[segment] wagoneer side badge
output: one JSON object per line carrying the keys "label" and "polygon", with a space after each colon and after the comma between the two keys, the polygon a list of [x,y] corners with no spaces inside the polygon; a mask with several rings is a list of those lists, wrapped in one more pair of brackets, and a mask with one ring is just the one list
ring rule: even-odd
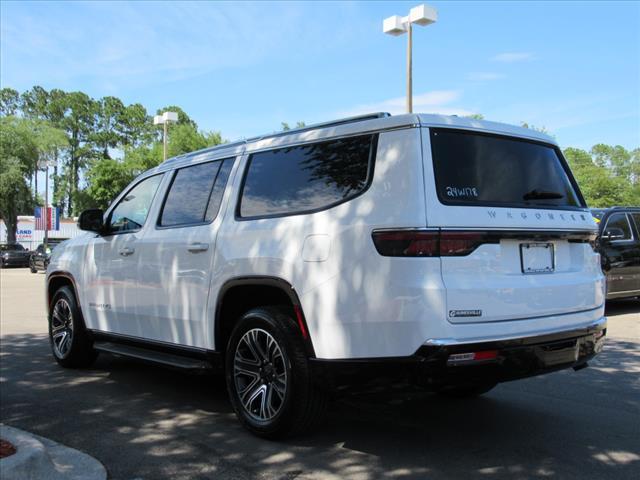
{"label": "wagoneer side badge", "polygon": [[482,316],[482,310],[450,310],[449,313],[449,317],[478,317]]}

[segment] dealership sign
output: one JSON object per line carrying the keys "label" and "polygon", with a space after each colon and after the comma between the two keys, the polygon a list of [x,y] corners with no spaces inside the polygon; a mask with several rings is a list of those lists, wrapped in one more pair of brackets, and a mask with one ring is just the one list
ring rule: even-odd
{"label": "dealership sign", "polygon": [[32,240],[33,236],[33,230],[31,229],[21,229],[19,228],[16,232],[16,239],[19,241],[28,241]]}

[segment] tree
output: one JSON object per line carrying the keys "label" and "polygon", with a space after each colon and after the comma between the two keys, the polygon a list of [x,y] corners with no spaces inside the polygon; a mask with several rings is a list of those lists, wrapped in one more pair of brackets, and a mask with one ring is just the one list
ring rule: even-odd
{"label": "tree", "polygon": [[564,150],[564,155],[568,162],[584,196],[589,206],[598,207],[608,207],[618,205],[623,205],[634,198],[634,196],[631,186],[623,179],[612,175],[606,166],[597,164],[592,157],[589,152],[580,149],[572,148],[568,148]]}
{"label": "tree", "polygon": [[33,131],[27,120],[9,116],[0,118],[0,217],[4,220],[7,231],[7,242],[12,243],[16,242],[17,215],[32,211],[34,201],[27,180],[33,172],[38,156],[38,148],[33,136]]}
{"label": "tree", "polygon": [[635,159],[632,151],[630,152],[620,145],[613,146],[602,144],[597,144],[592,147],[591,151],[595,164],[611,170],[612,174],[615,176],[627,179],[634,185],[637,181],[637,175],[634,175],[634,170],[637,170],[637,155]]}
{"label": "tree", "polygon": [[527,128],[547,135],[551,135],[550,134],[546,128],[547,127],[541,126],[543,127],[537,127],[532,124],[530,124],[526,122],[521,122],[521,126],[524,128]]}
{"label": "tree", "polygon": [[68,183],[68,215],[72,216],[78,210],[73,206],[79,190],[80,170],[86,166],[93,153],[91,141],[94,130],[96,114],[98,109],[97,103],[83,92],[70,92],[63,97],[65,115],[60,122],[60,127],[65,130],[69,141],[69,148],[67,154],[67,162],[65,174],[69,176]]}
{"label": "tree", "polygon": [[[291,130],[291,128],[287,122],[281,122],[282,130],[283,131],[287,131]],[[304,121],[297,121],[295,127],[293,128],[304,128],[306,125]]]}
{"label": "tree", "polygon": [[0,116],[11,116],[16,114],[20,107],[20,97],[19,93],[15,90],[10,88],[2,88],[0,91]]}
{"label": "tree", "polygon": [[190,118],[184,111],[183,109],[177,106],[173,105],[172,106],[168,106],[157,110],[156,115],[162,115],[163,113],[168,111],[178,113],[178,120],[177,125],[183,125],[187,124],[191,126],[195,129],[197,129],[197,125],[195,121]]}
{"label": "tree", "polygon": [[125,112],[125,107],[121,100],[115,97],[109,96],[100,99],[96,104],[96,119],[95,128],[90,135],[90,139],[97,147],[102,158],[107,159],[111,158],[108,150],[117,148],[122,142],[122,135],[120,125]]}
{"label": "tree", "polygon": [[201,132],[188,123],[178,124],[169,126],[168,156],[171,157],[180,155],[223,143],[222,137],[219,132]]}
{"label": "tree", "polygon": [[119,126],[121,137],[122,147],[136,147],[151,142],[153,138],[153,128],[151,118],[147,113],[146,107],[138,103],[130,105],[125,108],[121,117]]}
{"label": "tree", "polygon": [[126,162],[108,158],[95,161],[87,173],[87,178],[88,186],[85,191],[88,197],[83,199],[83,208],[99,208],[106,209],[111,202],[135,177],[134,173]]}

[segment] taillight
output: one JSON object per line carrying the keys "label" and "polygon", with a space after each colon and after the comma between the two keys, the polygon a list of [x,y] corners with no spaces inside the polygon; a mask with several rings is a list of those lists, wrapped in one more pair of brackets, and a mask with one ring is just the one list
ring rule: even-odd
{"label": "taillight", "polygon": [[481,245],[484,243],[499,243],[485,233],[481,232],[448,232],[441,232],[440,247],[440,256],[461,256],[468,255]]}
{"label": "taillight", "polygon": [[468,255],[481,245],[487,243],[499,243],[497,236],[481,231],[439,231],[409,230],[386,230],[382,231],[374,231],[372,235],[375,247],[380,254],[384,256],[415,257],[462,256]]}
{"label": "taillight", "polygon": [[439,233],[436,231],[425,231],[400,230],[396,231],[374,231],[372,235],[377,252],[384,256],[425,257],[439,256]]}

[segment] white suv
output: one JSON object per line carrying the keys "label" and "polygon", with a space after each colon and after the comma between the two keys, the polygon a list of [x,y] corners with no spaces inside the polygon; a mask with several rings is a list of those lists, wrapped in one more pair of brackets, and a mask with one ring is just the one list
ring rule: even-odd
{"label": "white suv", "polygon": [[480,395],[500,382],[567,368],[581,369],[602,347],[607,324],[604,315],[605,285],[598,254],[592,249],[597,228],[555,140],[535,131],[501,124],[449,116],[373,114],[227,144],[171,159],[138,177],[106,210],[83,211],[78,225],[89,233],[64,243],[54,250],[46,276],[51,344],[55,359],[65,367],[87,366],[103,351],[187,369],[224,369],[230,398],[239,419],[250,431],[265,437],[280,437],[306,428],[319,418],[329,393],[375,385],[419,387],[454,396]]}

